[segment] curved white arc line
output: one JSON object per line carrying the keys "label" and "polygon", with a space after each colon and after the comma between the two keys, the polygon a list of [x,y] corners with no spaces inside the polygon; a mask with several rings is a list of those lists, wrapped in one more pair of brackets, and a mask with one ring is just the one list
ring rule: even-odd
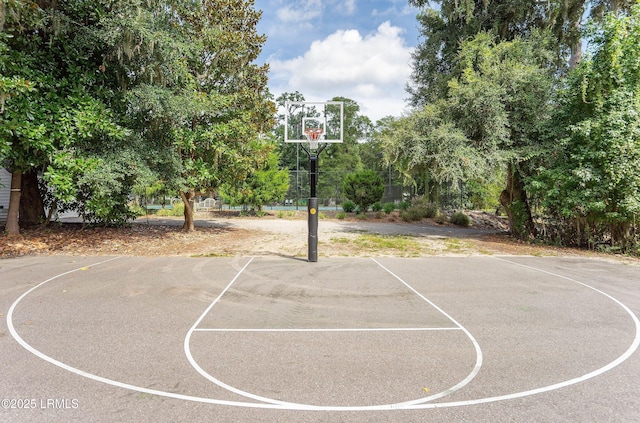
{"label": "curved white arc line", "polygon": [[265,397],[245,391],[227,384],[213,376],[200,367],[196,360],[193,357],[190,350],[190,340],[192,334],[205,317],[231,287],[254,259],[253,256],[202,314],[186,335],[184,343],[184,351],[190,364],[201,376],[220,387],[241,396],[270,404],[276,408],[295,410],[305,410],[310,411],[317,410],[328,411],[326,410],[339,411],[358,411],[389,410],[398,408],[398,404],[388,404],[373,406],[321,406],[283,401]]}
{"label": "curved white arc line", "polygon": [[88,267],[93,267],[113,261],[122,258],[117,257],[102,261],[68,271],[52,277],[36,285],[25,292],[13,302],[7,313],[6,322],[10,333],[15,340],[25,349],[39,358],[65,370],[78,375],[95,381],[122,388],[144,393],[178,399],[218,405],[227,405],[243,407],[260,408],[273,408],[280,409],[283,407],[275,406],[271,406],[267,404],[219,400],[208,398],[179,394],[140,387],[95,375],[73,367],[57,360],[39,351],[26,342],[18,333],[13,323],[13,314],[18,304],[27,296],[37,289],[54,280]]}
{"label": "curved white arc line", "polygon": [[[508,400],[544,393],[576,384],[598,376],[618,366],[634,354],[640,346],[640,320],[628,307],[618,300],[602,291],[579,281],[557,274],[507,260],[498,258],[506,262],[525,267],[575,282],[599,293],[610,299],[624,309],[635,323],[636,333],[633,343],[620,357],[603,367],[587,374],[567,381],[543,387],[511,394],[463,401],[408,405],[396,404],[376,406],[352,406],[336,407],[295,405],[297,404],[283,405],[220,400],[211,398],[199,397],[156,390],[136,386],[94,375],[75,368],[58,361],[42,353],[31,346],[22,339],[15,329],[12,321],[14,311],[19,302],[36,289],[53,280],[81,269],[81,268],[66,272],[51,278],[33,287],[20,296],[11,306],[7,314],[7,325],[12,336],[21,346],[41,359],[80,376],[96,381],[124,389],[170,398],[214,405],[233,406],[248,408],[306,411],[377,411],[400,410],[418,410],[476,405]],[[95,266],[121,258],[118,257],[91,265]]]}
{"label": "curved white arc line", "polygon": [[193,356],[190,350],[190,340],[193,333],[205,317],[237,280],[255,258],[251,257],[248,262],[244,265],[229,283],[220,293],[217,297],[206,309],[196,321],[186,334],[184,341],[184,352],[190,364],[201,376],[218,386],[229,391],[242,396],[259,401],[282,406],[299,406],[300,404],[291,403],[274,399],[264,397],[244,391],[227,384],[211,375],[200,366]]}
{"label": "curved white arc line", "polygon": [[600,368],[581,376],[565,381],[543,387],[511,394],[465,401],[434,404],[417,405],[409,409],[421,409],[443,407],[453,407],[469,405],[476,405],[520,398],[524,397],[548,392],[577,384],[601,375],[620,365],[634,354],[640,346],[640,321],[633,311],[620,301],[603,291],[584,283],[569,277],[515,262],[498,257],[496,259],[509,263],[573,282],[592,290],[604,296],[612,301],[622,308],[631,318],[634,322],[636,331],[634,339],[630,346],[625,352],[612,362]]}
{"label": "curved white arc line", "polygon": [[229,385],[213,376],[201,368],[190,352],[190,337],[204,318],[230,288],[253,260],[253,257],[238,273],[227,286],[203,313],[186,335],[184,343],[185,355],[194,369],[206,379],[220,387],[236,394],[259,401],[284,407],[292,407],[296,409],[342,411],[388,410],[404,408],[416,404],[421,404],[441,398],[454,392],[466,386],[478,373],[482,364],[482,352],[477,342],[470,332],[449,315],[376,260],[372,258],[374,262],[402,283],[409,289],[453,322],[455,326],[464,332],[474,345],[476,353],[476,363],[473,370],[465,379],[454,386],[442,392],[426,397],[404,402],[371,406],[321,406],[283,401],[257,395]]}
{"label": "curved white arc line", "polygon": [[446,390],[436,394],[414,400],[396,404],[402,407],[421,404],[441,398],[461,389],[473,380],[477,375],[482,367],[483,357],[482,351],[478,342],[468,330],[451,316],[442,309],[420,293],[401,278],[379,262],[373,258],[370,259],[373,261],[408,288],[410,290],[437,310],[447,318],[455,325],[462,330],[472,343],[476,353],[476,362],[472,370],[467,377],[452,387]]}

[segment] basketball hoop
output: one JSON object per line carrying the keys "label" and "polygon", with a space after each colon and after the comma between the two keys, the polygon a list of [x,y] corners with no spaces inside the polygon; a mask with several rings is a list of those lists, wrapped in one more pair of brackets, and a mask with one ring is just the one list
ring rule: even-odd
{"label": "basketball hoop", "polygon": [[307,128],[303,131],[306,137],[309,142],[310,149],[317,150],[318,148],[318,143],[324,133],[324,128]]}

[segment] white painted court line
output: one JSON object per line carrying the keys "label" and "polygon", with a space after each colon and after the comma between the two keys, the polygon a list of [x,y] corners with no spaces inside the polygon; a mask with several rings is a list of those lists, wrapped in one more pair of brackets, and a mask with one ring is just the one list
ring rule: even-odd
{"label": "white painted court line", "polygon": [[634,354],[640,346],[640,320],[628,307],[618,300],[605,292],[575,279],[542,269],[519,263],[499,257],[494,257],[498,260],[535,271],[566,280],[578,284],[606,297],[622,308],[631,318],[635,325],[635,337],[629,348],[619,357],[605,366],[581,376],[562,382],[543,387],[511,394],[465,401],[423,405],[418,405],[411,408],[418,409],[441,407],[453,407],[484,404],[494,402],[516,399],[552,391],[563,388],[583,382],[601,375],[613,369],[621,364]]}
{"label": "white painted court line", "polygon": [[187,333],[184,340],[184,351],[188,361],[197,372],[206,379],[215,384],[229,391],[245,397],[271,404],[290,407],[295,407],[297,404],[277,400],[256,395],[239,389],[227,384],[211,375],[203,369],[201,367],[194,358],[190,349],[190,343],[191,337],[198,326],[211,310],[220,300],[236,281],[254,259],[252,256],[245,265],[240,270],[226,287],[221,292],[218,296],[207,308],[196,321]]}
{"label": "white painted court line", "polygon": [[235,329],[223,328],[219,329],[213,328],[204,328],[194,329],[195,332],[272,332],[276,333],[281,332],[356,332],[403,332],[438,331],[457,331],[462,330],[457,327],[455,328],[341,328],[331,329],[311,328],[307,329],[303,328],[280,329],[276,328],[270,329],[247,329],[243,328]]}
{"label": "white painted court line", "polygon": [[476,353],[476,362],[470,374],[463,380],[454,386],[442,392],[420,399],[404,402],[397,405],[402,406],[409,406],[426,403],[443,397],[461,389],[473,380],[477,375],[482,367],[483,357],[479,343],[468,330],[442,309],[420,293],[401,278],[375,259],[370,258],[379,266],[399,281],[415,294],[430,305],[437,310],[447,318],[457,327],[462,330],[472,343]]}
{"label": "white painted court line", "polygon": [[30,345],[18,334],[13,323],[13,315],[17,306],[24,298],[37,289],[52,281],[75,272],[107,263],[122,258],[116,257],[71,270],[52,277],[40,283],[23,293],[11,306],[8,311],[6,320],[9,331],[13,338],[25,349],[41,359],[65,370],[80,376],[116,387],[143,393],[177,399],[217,405],[221,405],[254,408],[283,408],[278,406],[261,403],[254,403],[220,400],[209,398],[192,396],[145,388],[98,376],[73,367],[59,361],[41,352]]}
{"label": "white painted court line", "polygon": [[[450,320],[457,327],[444,329],[436,328],[407,328],[414,331],[419,330],[462,330],[471,341],[476,352],[476,362],[470,374],[463,380],[449,389],[436,394],[405,402],[372,406],[342,406],[338,407],[326,406],[315,406],[278,400],[257,395],[237,388],[227,384],[216,378],[201,368],[193,357],[190,350],[190,338],[194,332],[320,332],[346,332],[353,331],[366,332],[366,329],[258,329],[229,329],[225,330],[205,328],[198,331],[197,327],[253,260],[253,257],[239,272],[228,285],[205,311],[192,327],[185,338],[184,347],[187,358],[196,371],[208,380],[221,387],[239,395],[256,400],[288,407],[293,407],[305,409],[368,410],[391,409],[426,403],[443,397],[461,389],[469,383],[478,373],[482,364],[482,353],[478,343],[468,330],[467,330],[449,315],[376,260],[370,259],[404,285],[420,298],[429,304]],[[406,328],[395,328],[396,331],[408,330]],[[379,331],[384,330],[375,328],[368,331]],[[393,329],[383,329],[389,331]]]}
{"label": "white painted court line", "polygon": [[371,411],[396,410],[418,410],[457,407],[483,404],[520,398],[548,392],[566,387],[591,379],[617,367],[633,355],[640,346],[640,320],[630,309],[621,302],[603,291],[571,278],[541,269],[497,257],[493,258],[509,263],[527,268],[576,283],[594,291],[606,297],[618,305],[631,317],[635,325],[635,337],[629,348],[619,357],[607,365],[577,378],[540,388],[504,395],[464,401],[407,405],[392,404],[380,406],[344,407],[299,406],[295,404],[285,405],[221,400],[180,394],[141,387],[113,380],[82,371],[52,358],[34,348],[21,338],[15,329],[13,322],[14,310],[23,299],[35,290],[56,279],[88,267],[94,267],[118,259],[117,257],[65,272],[41,282],[24,293],[12,304],[8,311],[6,320],[9,331],[13,338],[24,348],[42,360],[75,374],[92,380],[128,390],[175,399],[215,405],[231,406],[249,408],[309,411]]}

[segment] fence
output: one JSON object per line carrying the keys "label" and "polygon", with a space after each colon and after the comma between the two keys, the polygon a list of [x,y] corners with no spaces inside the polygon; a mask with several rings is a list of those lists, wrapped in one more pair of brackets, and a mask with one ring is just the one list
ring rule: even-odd
{"label": "fence", "polygon": [[[385,183],[385,191],[381,203],[397,203],[408,200],[417,196],[427,196],[431,202],[435,203],[442,208],[453,209],[488,208],[493,207],[495,204],[480,204],[479,195],[463,182],[453,183],[437,183],[426,178],[412,185],[403,185],[401,176],[396,172],[390,169],[377,171]],[[345,177],[353,171],[325,171],[321,169],[319,173],[317,194],[320,203],[325,206],[339,206],[345,199],[342,187]],[[308,170],[292,170],[289,175],[290,187],[285,197],[284,205],[305,205],[310,194]],[[497,206],[497,195],[494,200]]]}

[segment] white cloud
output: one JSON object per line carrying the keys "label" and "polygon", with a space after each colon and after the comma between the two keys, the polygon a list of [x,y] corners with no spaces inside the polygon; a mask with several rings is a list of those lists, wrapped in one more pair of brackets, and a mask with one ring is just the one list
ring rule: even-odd
{"label": "white cloud", "polygon": [[356,0],[341,0],[337,2],[336,10],[339,12],[346,15],[353,15],[356,10]]}
{"label": "white cloud", "polygon": [[271,89],[276,96],[283,92],[299,91],[310,101],[320,100],[324,101],[336,96],[343,96],[358,101],[364,114],[375,120],[388,115],[398,116],[403,112],[406,95],[404,87],[411,74],[410,62],[412,49],[405,44],[401,28],[393,26],[387,21],[377,28],[376,32],[363,37],[358,30],[339,30],[321,40],[315,40],[303,55],[289,60],[271,60]]}
{"label": "white cloud", "polygon": [[321,17],[323,13],[323,6],[321,0],[306,0],[288,4],[276,10],[276,15],[279,21],[283,23],[298,23],[312,20]]}

